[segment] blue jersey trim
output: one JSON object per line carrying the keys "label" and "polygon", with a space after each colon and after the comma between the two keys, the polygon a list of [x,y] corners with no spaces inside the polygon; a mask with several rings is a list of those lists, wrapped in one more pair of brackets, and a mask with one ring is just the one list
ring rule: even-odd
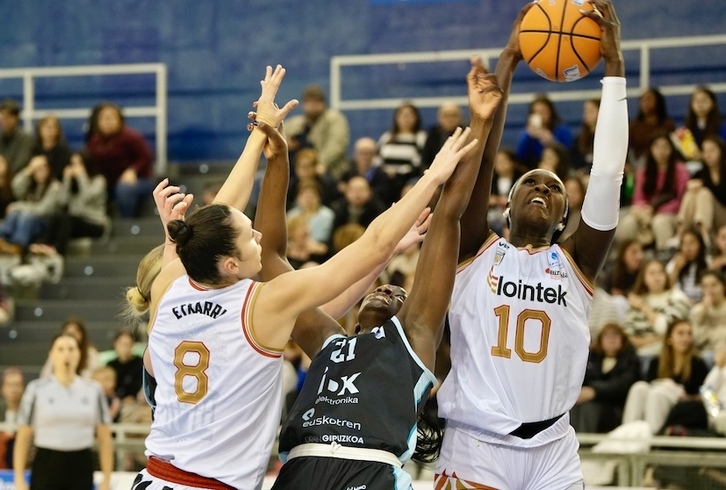
{"label": "blue jersey trim", "polygon": [[[423,370],[423,376],[434,386],[437,384],[437,380],[435,376],[425,365],[420,359],[411,346],[404,331],[399,319],[395,316],[393,316],[390,321],[395,325],[400,336],[409,354],[420,368]],[[419,381],[418,386],[421,382]],[[419,400],[420,402],[420,395]]]}

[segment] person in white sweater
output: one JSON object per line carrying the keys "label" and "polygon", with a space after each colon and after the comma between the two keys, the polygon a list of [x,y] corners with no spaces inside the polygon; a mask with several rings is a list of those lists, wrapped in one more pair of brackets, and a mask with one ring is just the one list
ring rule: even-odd
{"label": "person in white sweater", "polygon": [[[64,210],[56,215],[50,224],[45,242],[61,255],[65,255],[70,240],[83,237],[98,238],[102,237],[109,225],[109,218],[107,214],[107,184],[106,179],[100,172],[97,165],[87,152],[77,152],[72,155],[70,162],[63,170],[62,191],[62,202],[64,206]],[[52,250],[44,249],[37,247],[31,247],[31,252],[51,254]]]}

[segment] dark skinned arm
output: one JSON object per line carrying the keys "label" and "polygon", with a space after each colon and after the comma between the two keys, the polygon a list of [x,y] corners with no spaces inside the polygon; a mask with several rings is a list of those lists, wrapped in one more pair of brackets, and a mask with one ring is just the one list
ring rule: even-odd
{"label": "dark skinned arm", "polygon": [[[280,275],[293,270],[286,257],[287,234],[286,211],[287,190],[289,182],[289,169],[288,148],[281,125],[279,130],[260,122],[258,127],[268,138],[263,150],[268,161],[262,185],[254,222],[256,228],[262,235],[261,241],[262,253],[262,269],[259,275],[263,281],[268,281]],[[330,335],[337,334],[345,335],[345,330],[332,318],[317,308],[305,312],[297,318],[291,337],[311,359],[317,355],[323,343]]]}
{"label": "dark skinned arm", "polygon": [[[286,257],[287,232],[285,207],[289,180],[289,165],[287,148],[283,133],[260,122],[259,129],[268,135],[268,142],[264,150],[268,163],[261,190],[254,226],[262,233],[262,266],[261,277],[263,281],[271,280],[279,275],[293,270]],[[305,352],[311,359],[317,353],[325,340],[332,334],[345,334],[344,330],[334,319],[343,315],[361,298],[389,262],[384,262],[334,300],[319,308],[304,313],[299,317],[292,334],[292,338]],[[427,208],[406,236],[399,243],[392,257],[405,250],[413,244],[421,241],[430,224],[431,218]]]}
{"label": "dark skinned arm", "polygon": [[[247,206],[252,189],[261,151],[266,140],[264,134],[253,128],[243,151],[214,199],[213,203],[223,203],[242,211]],[[255,117],[273,126],[279,125],[289,112],[298,105],[298,101],[294,99],[285,104],[281,109],[277,107],[274,100],[285,74],[285,69],[278,65],[273,71],[272,67],[267,66],[265,77],[261,82],[262,91],[260,97],[254,104],[257,110]]]}
{"label": "dark skinned arm", "polygon": [[[435,210],[431,226],[422,247],[416,270],[414,285],[398,316],[401,320],[412,348],[430,370],[434,370],[436,353],[443,331],[444,317],[448,307],[456,273],[460,236],[460,219],[472,194],[475,178],[481,163],[481,150],[477,153],[472,150],[446,183],[440,200]],[[487,138],[497,106],[502,99],[502,92],[498,86],[496,76],[488,74],[479,59],[474,58],[467,79],[472,125],[477,127],[476,139]],[[480,139],[478,146],[483,147]]]}
{"label": "dark skinned arm", "polygon": [[461,219],[461,236],[459,252],[459,262],[475,255],[491,233],[487,219],[487,212],[489,205],[495,158],[499,148],[506,118],[508,97],[514,72],[518,63],[522,58],[519,46],[519,26],[524,15],[531,7],[531,2],[521,10],[513,26],[507,45],[501,53],[494,72],[503,95],[502,99],[490,124],[488,137],[482,138],[480,132],[483,128],[472,120],[472,127],[473,137],[478,138],[478,144],[472,151],[472,158],[483,159],[476,180],[472,194],[467,207]]}
{"label": "dark skinned arm", "polygon": [[[561,247],[569,252],[580,269],[590,281],[594,281],[606,258],[615,234],[615,229],[604,231],[597,230],[587,225],[584,220],[580,219],[579,226],[573,235],[562,243]],[[620,23],[610,0],[591,0],[592,4],[597,8],[597,12],[587,12],[583,14],[598,22],[602,29],[601,48],[602,54],[605,61],[605,77],[625,77],[623,56],[620,47]],[[612,128],[603,128],[602,124],[598,124],[595,131],[610,131]],[[622,124],[627,125],[627,114]],[[612,196],[616,201],[620,196]]]}

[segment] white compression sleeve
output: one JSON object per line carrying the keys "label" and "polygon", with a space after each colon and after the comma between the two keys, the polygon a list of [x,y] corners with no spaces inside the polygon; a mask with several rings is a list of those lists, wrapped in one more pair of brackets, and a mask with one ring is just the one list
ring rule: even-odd
{"label": "white compression sleeve", "polygon": [[593,152],[593,163],[587,190],[582,207],[581,218],[589,227],[601,231],[609,231],[615,228],[618,222],[620,189],[623,179],[623,173],[628,147],[628,117],[626,91],[626,79],[622,77],[605,77],[601,80],[602,86],[602,95],[595,132]]}

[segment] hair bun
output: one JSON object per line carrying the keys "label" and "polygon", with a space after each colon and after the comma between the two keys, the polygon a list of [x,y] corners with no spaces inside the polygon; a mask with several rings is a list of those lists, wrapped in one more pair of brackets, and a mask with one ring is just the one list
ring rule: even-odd
{"label": "hair bun", "polygon": [[181,220],[175,220],[170,222],[167,226],[168,231],[171,239],[179,245],[184,245],[191,239],[192,235],[192,230],[190,226],[185,221]]}

